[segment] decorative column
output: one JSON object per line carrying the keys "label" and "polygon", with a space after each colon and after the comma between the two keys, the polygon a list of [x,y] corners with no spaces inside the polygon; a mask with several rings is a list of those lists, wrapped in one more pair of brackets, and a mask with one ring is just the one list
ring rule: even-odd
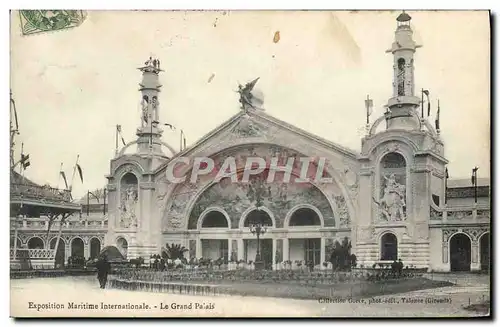
{"label": "decorative column", "polygon": [[202,257],[202,240],[198,237],[196,240],[196,258],[198,259]]}
{"label": "decorative column", "polygon": [[189,247],[188,245],[189,253],[189,259],[191,259],[193,257],[197,257],[196,254],[196,248],[197,240],[189,240]]}
{"label": "decorative column", "polygon": [[320,246],[320,267],[323,268],[323,264],[326,260],[325,259],[326,248],[325,247],[325,238],[321,237]]}
{"label": "decorative column", "polygon": [[275,268],[277,263],[276,261],[277,245],[277,241],[274,237],[272,240],[272,268],[273,270],[277,269]]}
{"label": "decorative column", "polygon": [[283,240],[283,261],[285,261],[289,260],[289,240],[290,239],[286,238],[284,239]]}
{"label": "decorative column", "polygon": [[88,243],[84,243],[84,255],[85,261],[90,255],[90,251],[89,246],[90,248],[90,242],[86,242]]}
{"label": "decorative column", "polygon": [[244,260],[244,240],[240,238],[241,239],[237,239],[237,256],[238,260]]}
{"label": "decorative column", "polygon": [[228,238],[227,240],[228,244],[228,261],[229,263],[231,259],[232,249],[232,239]]}
{"label": "decorative column", "polygon": [[473,241],[471,247],[471,271],[476,271],[480,270],[479,254],[479,248],[478,243],[477,241]]}

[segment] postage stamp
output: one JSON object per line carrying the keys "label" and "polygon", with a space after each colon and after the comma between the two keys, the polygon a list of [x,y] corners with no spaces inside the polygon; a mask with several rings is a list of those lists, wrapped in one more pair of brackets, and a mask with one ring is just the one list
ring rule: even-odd
{"label": "postage stamp", "polygon": [[86,11],[80,10],[20,10],[19,13],[21,21],[21,26],[22,34],[25,35],[43,32],[61,30],[78,26],[86,19]]}
{"label": "postage stamp", "polygon": [[[90,22],[81,10],[22,10],[20,14],[24,32],[11,28],[10,185],[10,306],[12,317],[369,317],[398,318],[443,317],[490,317],[491,272],[490,87],[490,19],[488,11],[93,11]],[[71,33],[49,33],[28,38],[23,35],[80,26]]]}

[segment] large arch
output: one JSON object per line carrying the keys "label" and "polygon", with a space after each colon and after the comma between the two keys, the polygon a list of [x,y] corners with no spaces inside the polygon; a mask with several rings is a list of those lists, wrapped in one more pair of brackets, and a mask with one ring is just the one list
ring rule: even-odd
{"label": "large arch", "polygon": [[27,243],[28,249],[43,249],[45,248],[45,244],[41,237],[31,237],[28,241]]}
{"label": "large arch", "polygon": [[[284,223],[284,228],[286,228],[290,226],[314,226],[318,225],[322,227],[324,227],[324,219],[322,213],[315,206],[308,204],[300,204],[290,209],[285,218]],[[291,221],[295,219],[293,218],[303,210],[306,214],[305,210],[313,212],[316,215],[317,219],[317,223],[303,225],[299,223],[300,224],[290,224]]]}
{"label": "large arch", "polygon": [[472,243],[470,238],[466,233],[458,232],[451,236],[449,240],[450,262],[450,271],[470,271],[471,267],[471,254],[472,250],[471,245]]}
{"label": "large arch", "polygon": [[209,207],[199,217],[197,225],[197,229],[206,228],[231,228],[231,221],[227,212],[223,209],[219,207]]}
{"label": "large arch", "polygon": [[[170,222],[175,222],[175,226],[183,226],[177,222],[182,217],[190,216],[200,196],[207,190],[215,184],[212,180],[199,182],[195,189],[182,184],[177,184],[166,188],[164,193],[157,195],[162,202],[160,206],[164,228],[180,228],[170,226]],[[342,173],[345,163],[340,165],[342,165],[342,169],[327,163],[324,168],[326,172],[332,180],[331,184],[327,183],[322,185],[317,185],[313,182],[309,183],[318,189],[325,197],[334,213],[332,216],[335,220],[334,226],[340,226],[337,210],[339,210],[335,198],[339,196],[343,197],[345,202],[345,209],[341,209],[352,219],[356,212],[353,198],[345,178]],[[304,149],[298,150],[291,148],[289,144],[274,139],[272,143],[265,139],[249,141],[242,139],[237,139],[238,143],[229,145],[221,143],[212,147],[212,151],[203,154],[204,157],[209,157],[215,159],[221,156],[226,152],[234,152],[236,155],[240,150],[244,155],[249,150],[244,147],[259,147],[278,148],[284,151],[292,152],[305,157],[315,157],[318,153],[304,153]],[[189,164],[178,165],[176,171],[176,176],[188,176],[193,167],[193,160],[189,160]],[[157,169],[155,173],[165,174],[167,163]],[[188,229],[195,229],[198,224],[187,221]],[[185,155],[193,157],[195,154],[191,148]],[[237,226],[231,215],[232,229]],[[206,207],[196,213],[196,219],[206,208]],[[349,157],[350,153],[346,153],[345,156]],[[169,219],[174,216],[175,220]],[[335,149],[340,152],[342,149]],[[286,213],[282,214],[283,219]]]}
{"label": "large arch", "polygon": [[491,249],[490,242],[490,233],[486,231],[479,239],[480,262],[480,264],[481,270],[485,271],[489,271],[490,269],[490,263],[491,259],[490,254],[490,247]]}

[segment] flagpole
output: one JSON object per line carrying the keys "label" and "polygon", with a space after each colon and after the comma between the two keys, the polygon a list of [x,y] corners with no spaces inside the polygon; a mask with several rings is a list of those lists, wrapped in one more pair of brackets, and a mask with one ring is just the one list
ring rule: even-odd
{"label": "flagpole", "polygon": [[184,132],[181,128],[181,136],[180,143],[179,152],[183,151],[182,150],[182,140],[184,136]]}
{"label": "flagpole", "polygon": [[447,203],[447,187],[449,175],[448,169],[446,166],[445,171],[445,185],[444,200],[445,206]]}
{"label": "flagpole", "polygon": [[[23,158],[24,152],[24,143],[22,143],[21,146],[21,159]],[[22,174],[23,161],[22,163],[21,161],[20,168],[20,174]]]}
{"label": "flagpole", "polygon": [[421,92],[421,118],[423,121],[424,117],[424,90],[422,87]]}
{"label": "flagpole", "polygon": [[116,125],[115,136],[115,157],[118,153],[118,135],[119,131],[118,128],[119,128],[118,126],[120,125]]}
{"label": "flagpole", "polygon": [[106,188],[104,188],[103,197],[104,197],[103,202],[104,200],[103,210],[103,214],[105,217],[106,213]]}
{"label": "flagpole", "polygon": [[60,170],[58,174],[58,178],[57,187],[55,188],[59,189],[59,185],[61,177],[61,173],[63,168],[63,162],[61,162]]}
{"label": "flagpole", "polygon": [[[16,260],[17,258],[17,249],[18,229],[17,223],[18,217],[18,215],[16,215],[15,220],[14,240],[14,249],[13,260]],[[23,201],[22,184],[21,186],[21,200],[19,213],[22,217],[23,216],[22,212],[23,206]],[[22,179],[21,180],[23,184],[24,181],[24,171],[22,163],[20,166],[20,170]],[[23,143],[22,145],[22,150],[23,148]]]}
{"label": "flagpole", "polygon": [[77,157],[73,172],[71,181],[70,185],[69,189],[70,187],[70,192],[71,192],[74,179],[75,174],[76,172],[77,166],[79,159],[79,155],[78,153]]}

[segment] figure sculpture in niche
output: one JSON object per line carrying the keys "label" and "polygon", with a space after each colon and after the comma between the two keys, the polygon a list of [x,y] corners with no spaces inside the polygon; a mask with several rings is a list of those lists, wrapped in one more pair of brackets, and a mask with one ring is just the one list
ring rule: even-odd
{"label": "figure sculpture in niche", "polygon": [[121,226],[126,228],[134,226],[137,226],[136,215],[137,194],[133,187],[129,187],[125,192],[123,202],[121,214]]}
{"label": "figure sculpture in niche", "polygon": [[381,218],[386,221],[402,221],[406,219],[406,204],[405,200],[406,190],[406,186],[397,182],[395,174],[392,174],[388,177],[384,175],[385,183],[384,194],[379,202],[374,199],[374,201],[378,206],[380,210],[381,214]]}

